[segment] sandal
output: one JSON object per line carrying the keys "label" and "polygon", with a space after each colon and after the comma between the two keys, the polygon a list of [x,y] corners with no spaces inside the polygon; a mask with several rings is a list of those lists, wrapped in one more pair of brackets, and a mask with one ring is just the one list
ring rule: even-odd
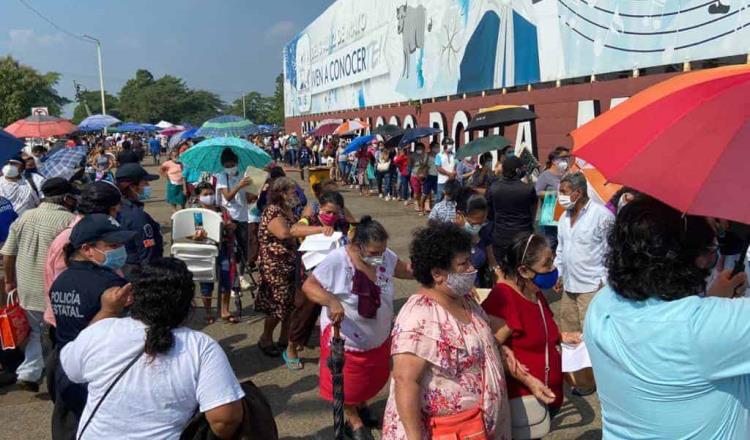
{"label": "sandal", "polygon": [[286,349],[281,354],[287,368],[293,371],[298,371],[303,369],[303,365],[300,358],[289,358],[288,359]]}
{"label": "sandal", "polygon": [[222,316],[221,318],[222,320],[231,324],[235,324],[239,323],[239,319],[233,315],[229,315],[227,316]]}
{"label": "sandal", "polygon": [[280,354],[277,347],[273,344],[267,346],[263,346],[260,341],[259,341],[257,345],[260,351],[267,356],[272,357],[278,357]]}

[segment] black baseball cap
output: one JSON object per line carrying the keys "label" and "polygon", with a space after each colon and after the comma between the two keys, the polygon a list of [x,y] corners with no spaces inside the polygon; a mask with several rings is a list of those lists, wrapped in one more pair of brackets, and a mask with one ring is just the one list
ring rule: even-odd
{"label": "black baseball cap", "polygon": [[76,195],[80,194],[80,191],[67,180],[61,177],[54,177],[46,180],[41,186],[41,190],[45,197],[51,197],[65,195],[67,194]]}
{"label": "black baseball cap", "polygon": [[77,249],[83,244],[98,241],[102,241],[113,244],[123,244],[134,238],[137,234],[137,232],[122,229],[118,222],[110,216],[105,214],[92,214],[84,216],[73,228],[70,237],[70,242],[73,247]]}
{"label": "black baseball cap", "polygon": [[129,180],[138,181],[142,180],[151,181],[158,180],[160,176],[149,174],[139,163],[125,163],[118,168],[115,176],[117,180]]}

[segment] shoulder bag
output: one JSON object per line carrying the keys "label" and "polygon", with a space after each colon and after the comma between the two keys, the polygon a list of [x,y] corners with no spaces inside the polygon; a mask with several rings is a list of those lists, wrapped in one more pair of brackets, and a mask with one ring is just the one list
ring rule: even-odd
{"label": "shoulder bag", "polygon": [[[538,400],[535,396],[531,395],[519,397],[510,400],[511,419],[512,427],[512,438],[515,440],[523,440],[538,439],[543,437],[550,432],[551,426],[551,419],[547,405]],[[544,327],[545,337],[545,364],[544,381],[546,387],[549,383],[549,339],[548,328],[541,300],[537,299],[537,303],[539,307]]]}
{"label": "shoulder bag", "polygon": [[428,424],[432,440],[489,440],[484,421],[484,374],[481,375],[482,385],[482,391],[480,395],[479,404],[477,407],[466,410],[453,414],[429,417]]}
{"label": "shoulder bag", "polygon": [[82,439],[83,435],[93,418],[104,401],[114,387],[131,367],[140,359],[143,354],[143,351],[140,351],[126,366],[115,378],[106,390],[102,396],[99,400],[89,416],[86,422],[80,432],[77,438],[80,440]]}

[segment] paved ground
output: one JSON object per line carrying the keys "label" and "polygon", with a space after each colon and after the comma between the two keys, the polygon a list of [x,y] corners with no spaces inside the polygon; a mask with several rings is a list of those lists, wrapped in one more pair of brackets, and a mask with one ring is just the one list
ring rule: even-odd
{"label": "paved ground", "polygon": [[[320,351],[316,348],[307,348],[301,354],[306,367],[300,372],[287,371],[280,359],[273,359],[263,356],[256,346],[262,327],[262,317],[253,313],[251,296],[245,293],[242,323],[234,325],[219,323],[204,327],[202,310],[196,310],[192,326],[207,333],[219,341],[226,351],[239,379],[251,378],[271,401],[281,438],[289,440],[298,439],[332,439],[330,406],[318,397],[317,361]],[[3,438],[19,440],[42,440],[50,437],[50,418],[52,406],[47,395],[42,392],[36,395],[20,391],[13,387],[0,388],[0,424]],[[370,214],[382,222],[391,235],[389,246],[403,258],[408,258],[408,246],[413,230],[425,221],[398,202],[386,202],[377,198],[361,198],[352,192],[344,191],[347,207],[356,215]],[[567,395],[561,412],[553,423],[554,432],[544,438],[552,440],[573,439],[593,440],[601,438],[601,423],[598,399],[594,396],[583,399]],[[171,211],[163,201],[163,183],[155,182],[154,201],[147,203],[147,210],[167,228]],[[415,283],[396,280],[397,307],[417,288]],[[382,414],[387,395],[387,386],[371,405]],[[558,307],[557,298],[550,298],[554,310]],[[315,337],[310,345],[318,345]]]}

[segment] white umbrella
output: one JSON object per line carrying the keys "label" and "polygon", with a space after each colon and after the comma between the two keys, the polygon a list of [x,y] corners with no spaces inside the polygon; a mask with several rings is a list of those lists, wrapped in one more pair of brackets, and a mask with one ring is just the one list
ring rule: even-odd
{"label": "white umbrella", "polygon": [[156,124],[156,125],[159,129],[163,129],[167,128],[172,127],[175,125],[167,121],[165,121],[163,120]]}

